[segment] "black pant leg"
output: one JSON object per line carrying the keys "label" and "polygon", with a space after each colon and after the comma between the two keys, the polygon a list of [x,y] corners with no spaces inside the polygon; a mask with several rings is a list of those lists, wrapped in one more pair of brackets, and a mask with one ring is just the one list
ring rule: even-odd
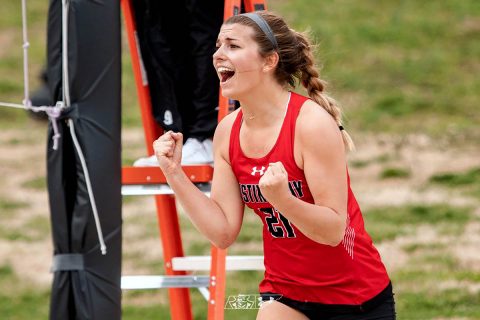
{"label": "black pant leg", "polygon": [[184,120],[184,127],[189,136],[197,137],[201,140],[212,137],[217,124],[218,112],[219,79],[213,66],[213,61],[212,57],[216,49],[216,42],[220,28],[223,22],[224,4],[224,0],[187,0],[187,7],[190,18],[190,28],[189,33],[192,45],[191,52],[192,69],[190,73],[192,80],[192,105],[187,109],[180,111]]}
{"label": "black pant leg", "polygon": [[136,14],[137,25],[141,51],[149,83],[152,105],[152,111],[155,119],[164,129],[184,132],[184,122],[179,111],[191,102],[191,80],[189,74],[191,67],[189,55],[191,47],[188,35],[188,16],[184,1],[180,0],[173,1],[141,0],[135,0],[136,6],[140,9]]}

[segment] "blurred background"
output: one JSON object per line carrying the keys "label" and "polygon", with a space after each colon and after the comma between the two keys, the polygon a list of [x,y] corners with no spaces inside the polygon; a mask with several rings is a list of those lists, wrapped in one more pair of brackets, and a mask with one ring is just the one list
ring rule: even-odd
{"label": "blurred background", "polygon": [[[378,248],[391,276],[396,295],[398,319],[480,319],[480,2],[476,0],[452,0],[418,1],[411,0],[359,1],[277,0],[267,2],[269,9],[282,14],[292,27],[300,31],[308,30],[318,45],[317,54],[322,76],[329,84],[329,92],[343,107],[346,125],[358,148],[348,155],[353,189],[364,212],[366,227]],[[46,132],[48,121],[27,111],[0,107],[0,289],[0,312],[2,319],[46,319],[48,315],[52,252],[49,212],[45,176]],[[163,265],[153,197],[123,197],[124,235],[123,274],[161,274]],[[22,26],[20,1],[0,0],[0,101],[21,103],[23,98]],[[127,166],[146,153],[137,98],[126,38],[123,36],[122,117],[122,161]],[[46,58],[46,38],[47,0],[29,0],[28,5],[28,26],[30,45],[30,85],[33,91],[41,87],[41,72]],[[169,319],[168,298],[165,290],[123,292],[123,319]],[[230,254],[262,254],[261,225],[253,213],[248,212],[238,242],[229,250]],[[262,275],[255,271],[228,273],[227,295],[255,294]],[[186,254],[193,255],[209,254],[209,245],[181,214],[181,223]],[[205,319],[207,304],[197,292],[191,291],[196,319]],[[256,311],[226,310],[226,319],[254,319]]]}

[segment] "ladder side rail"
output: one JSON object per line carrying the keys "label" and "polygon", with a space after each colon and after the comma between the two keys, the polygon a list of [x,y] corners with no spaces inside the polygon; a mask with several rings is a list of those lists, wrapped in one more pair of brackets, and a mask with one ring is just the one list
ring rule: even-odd
{"label": "ladder side rail", "polygon": [[[153,154],[153,141],[162,133],[161,129],[152,117],[152,108],[148,83],[145,71],[143,67],[136,32],[135,22],[131,0],[122,0],[121,4],[125,19],[125,24],[129,42],[130,52],[137,90],[139,99],[147,149],[149,154]],[[177,256],[184,256],[183,251],[177,213],[175,203],[175,199],[171,196],[162,195],[160,196],[155,196],[155,200],[157,209],[158,223],[164,256],[165,264],[165,271],[167,275],[185,275],[185,272],[173,271],[171,267],[171,258]],[[171,315],[173,320],[192,320],[192,310],[189,290],[186,288],[169,288],[170,305]]]}
{"label": "ladder side rail", "polygon": [[[184,257],[179,221],[176,206],[174,195],[156,195],[155,200],[157,209],[158,225],[163,251],[165,275],[186,275],[186,271],[175,271],[172,267],[172,258],[177,257]],[[193,319],[191,302],[189,289],[184,288],[169,288],[171,315],[173,320],[189,320]]]}
{"label": "ladder side rail", "polygon": [[209,290],[208,313],[207,320],[223,320],[224,318],[225,291],[226,285],[226,259],[227,249],[220,249],[212,245],[211,250],[211,257],[210,282]]}
{"label": "ladder side rail", "polygon": [[267,9],[266,1],[262,0],[243,0],[244,5],[245,7],[245,11],[248,12],[264,10],[268,10]]}

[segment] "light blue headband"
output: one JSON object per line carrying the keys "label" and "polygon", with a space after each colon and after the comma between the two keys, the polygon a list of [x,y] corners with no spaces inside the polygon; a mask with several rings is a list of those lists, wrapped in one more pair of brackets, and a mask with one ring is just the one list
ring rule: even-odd
{"label": "light blue headband", "polygon": [[257,24],[267,37],[270,41],[275,50],[278,50],[278,44],[272,30],[268,24],[262,16],[254,12],[248,12],[250,13],[246,13],[240,14],[249,18]]}

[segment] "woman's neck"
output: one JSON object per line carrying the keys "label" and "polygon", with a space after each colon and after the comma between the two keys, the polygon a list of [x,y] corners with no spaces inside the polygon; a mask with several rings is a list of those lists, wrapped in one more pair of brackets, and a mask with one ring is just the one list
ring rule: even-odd
{"label": "woman's neck", "polygon": [[243,118],[246,124],[250,126],[258,126],[268,124],[277,119],[283,119],[285,115],[287,105],[289,98],[289,91],[279,86],[272,90],[272,88],[268,91],[259,91],[253,92],[243,99],[240,100],[240,104],[242,108]]}

